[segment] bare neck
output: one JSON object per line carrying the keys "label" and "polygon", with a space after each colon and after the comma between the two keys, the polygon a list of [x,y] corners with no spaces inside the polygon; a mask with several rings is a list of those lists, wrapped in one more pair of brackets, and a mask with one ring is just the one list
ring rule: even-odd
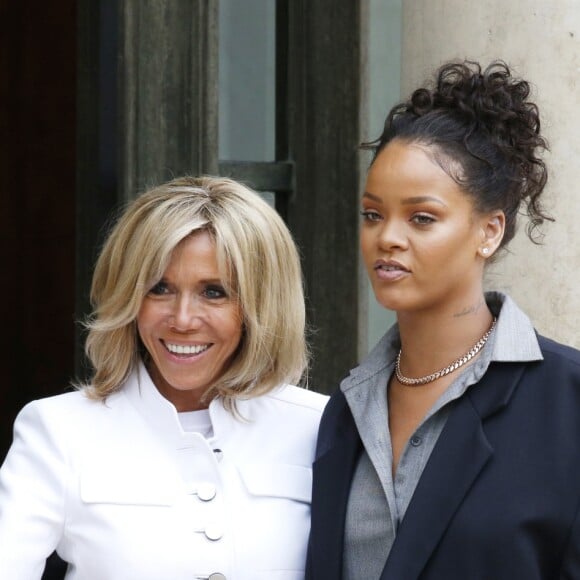
{"label": "bare neck", "polygon": [[401,338],[402,364],[406,374],[410,376],[421,376],[429,374],[447,365],[470,350],[490,327],[493,317],[484,300],[483,292],[474,300],[468,301],[465,305],[420,312],[398,312],[397,316]]}

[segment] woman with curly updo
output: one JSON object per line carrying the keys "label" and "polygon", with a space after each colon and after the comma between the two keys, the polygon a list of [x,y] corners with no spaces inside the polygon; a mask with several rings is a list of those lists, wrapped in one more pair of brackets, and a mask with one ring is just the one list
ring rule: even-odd
{"label": "woman with curly updo", "polygon": [[312,519],[307,576],[310,580],[529,580],[580,579],[580,352],[537,335],[529,318],[504,293],[483,291],[484,270],[514,236],[518,214],[527,213],[529,237],[536,241],[539,227],[549,216],[542,210],[541,197],[548,175],[540,154],[548,146],[541,135],[538,107],[529,100],[530,84],[513,76],[506,64],[497,61],[484,69],[474,62],[448,63],[438,70],[433,86],[416,90],[408,101],[391,109],[379,140],[370,144],[375,151],[362,199],[361,250],[377,302],[396,313],[397,321],[363,362],[342,383],[323,413],[314,468]]}

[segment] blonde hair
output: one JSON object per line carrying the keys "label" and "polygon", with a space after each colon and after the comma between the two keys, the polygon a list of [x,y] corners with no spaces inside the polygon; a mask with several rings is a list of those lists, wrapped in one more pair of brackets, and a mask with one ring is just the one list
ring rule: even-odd
{"label": "blonde hair", "polygon": [[305,310],[302,277],[298,253],[290,233],[279,215],[251,189],[231,179],[215,177],[181,177],[145,192],[128,206],[108,236],[95,267],[91,292],[93,314],[87,324],[86,352],[95,370],[89,384],[82,386],[92,398],[101,399],[120,389],[145,352],[137,332],[136,319],[144,298],[152,287],[162,278],[173,251],[180,242],[196,231],[208,231],[215,241],[218,264],[227,288],[238,301],[243,315],[242,339],[230,365],[206,394],[206,398],[222,397],[228,408],[235,408],[235,397],[264,394],[282,383],[298,383],[307,366],[307,349],[305,339]]}

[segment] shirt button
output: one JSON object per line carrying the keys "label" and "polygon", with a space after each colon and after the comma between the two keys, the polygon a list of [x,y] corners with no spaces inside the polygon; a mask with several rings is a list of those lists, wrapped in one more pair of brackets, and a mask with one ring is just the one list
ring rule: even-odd
{"label": "shirt button", "polygon": [[212,573],[208,578],[208,580],[227,580],[225,575],[220,573]]}
{"label": "shirt button", "polygon": [[223,456],[223,452],[221,449],[217,448],[212,450],[216,459],[219,463],[222,460]]}
{"label": "shirt button", "polygon": [[411,437],[410,442],[412,446],[416,447],[420,446],[422,442],[422,438],[416,435],[415,435]]}

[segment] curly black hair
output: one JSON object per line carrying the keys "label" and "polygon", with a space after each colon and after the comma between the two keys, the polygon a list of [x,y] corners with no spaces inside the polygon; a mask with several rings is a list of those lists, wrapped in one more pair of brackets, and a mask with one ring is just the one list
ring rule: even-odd
{"label": "curly black hair", "polygon": [[478,63],[471,61],[447,63],[437,70],[434,86],[419,88],[413,92],[410,99],[391,108],[382,133],[378,140],[362,145],[374,151],[373,162],[384,147],[394,139],[423,144],[432,147],[437,162],[464,190],[473,196],[477,209],[484,212],[501,209],[506,217],[505,233],[501,245],[505,246],[515,235],[517,216],[523,202],[529,221],[526,233],[535,244],[541,239],[538,228],[546,220],[553,221],[552,217],[543,210],[540,199],[547,181],[547,168],[540,154],[549,147],[544,137],[540,135],[540,119],[537,105],[529,100],[530,86],[527,81],[513,77],[507,64],[502,61],[494,61],[483,70]]}

